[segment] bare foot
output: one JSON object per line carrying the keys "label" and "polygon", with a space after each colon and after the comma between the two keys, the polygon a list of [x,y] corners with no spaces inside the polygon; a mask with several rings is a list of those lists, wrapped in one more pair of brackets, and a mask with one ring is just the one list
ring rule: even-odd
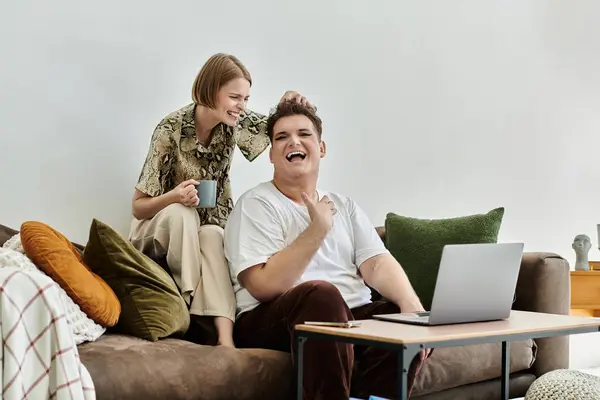
{"label": "bare foot", "polygon": [[235,348],[235,344],[231,338],[227,338],[227,339],[224,338],[220,338],[217,343],[217,346],[222,346],[226,347]]}
{"label": "bare foot", "polygon": [[235,345],[233,339],[233,321],[227,318],[223,317],[215,317],[214,323],[217,331],[218,336],[218,340],[217,345],[235,348]]}

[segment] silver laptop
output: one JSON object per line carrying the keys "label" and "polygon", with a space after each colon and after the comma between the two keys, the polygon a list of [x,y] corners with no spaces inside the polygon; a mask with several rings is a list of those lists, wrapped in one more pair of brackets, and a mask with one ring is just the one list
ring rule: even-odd
{"label": "silver laptop", "polygon": [[374,315],[373,318],[386,321],[433,326],[440,325],[508,319],[512,306],[524,247],[523,243],[490,243],[488,244],[469,244],[447,245],[443,249],[430,311],[421,313],[403,313]]}

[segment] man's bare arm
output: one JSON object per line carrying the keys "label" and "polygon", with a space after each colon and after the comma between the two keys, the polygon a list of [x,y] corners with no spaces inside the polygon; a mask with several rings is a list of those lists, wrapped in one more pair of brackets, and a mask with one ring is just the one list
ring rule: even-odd
{"label": "man's bare arm", "polygon": [[[361,264],[359,268],[365,282],[383,296],[393,302],[400,308],[401,312],[412,312],[425,311],[406,274],[401,266],[393,256],[389,253],[375,256],[370,258]],[[420,351],[421,360],[423,360],[431,355],[432,349],[425,349]]]}
{"label": "man's bare arm", "polygon": [[275,254],[265,263],[254,266],[243,271],[238,278],[242,286],[246,288],[253,297],[261,302],[271,301],[292,287],[300,278],[306,269],[310,261],[321,245],[327,233],[321,227],[311,223],[308,228],[295,239],[289,246]]}
{"label": "man's bare arm", "polygon": [[262,302],[271,301],[294,286],[303,274],[314,255],[318,250],[332,227],[332,219],[336,211],[327,195],[317,202],[303,194],[303,198],[309,212],[311,219],[309,226],[288,246],[270,257],[266,263],[253,266],[240,273],[238,277],[241,285],[245,287],[254,298]]}
{"label": "man's bare arm", "polygon": [[424,311],[423,307],[408,278],[403,269],[394,257],[389,253],[375,256],[368,259],[360,265],[359,270],[365,282],[383,296],[398,305],[402,312]]}

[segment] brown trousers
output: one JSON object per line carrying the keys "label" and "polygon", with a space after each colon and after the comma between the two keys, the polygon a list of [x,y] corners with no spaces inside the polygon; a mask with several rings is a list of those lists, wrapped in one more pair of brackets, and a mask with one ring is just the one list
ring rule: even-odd
{"label": "brown trousers", "polygon": [[[350,310],[336,287],[325,281],[309,281],[291,289],[272,302],[264,303],[240,316],[234,327],[234,336],[237,347],[273,349],[292,353],[292,360],[296,360],[292,351],[294,326],[305,321],[320,321],[343,322],[355,319],[367,319],[375,314],[400,312],[399,308],[393,303],[380,301]],[[393,399],[397,394],[397,353],[373,347],[357,346],[341,342],[309,340],[304,346],[303,398],[309,400],[347,400],[350,395],[361,398],[367,398],[372,395]],[[411,364],[408,379],[408,394],[411,391],[415,378],[423,363],[418,354]]]}
{"label": "brown trousers", "polygon": [[201,225],[196,209],[179,204],[171,204],[159,212],[150,220],[133,220],[130,229],[129,240],[137,249],[153,258],[165,257],[173,277],[190,309],[190,314],[201,316],[218,316],[235,320],[236,303],[228,265],[224,254],[223,241],[223,229],[215,225]]}

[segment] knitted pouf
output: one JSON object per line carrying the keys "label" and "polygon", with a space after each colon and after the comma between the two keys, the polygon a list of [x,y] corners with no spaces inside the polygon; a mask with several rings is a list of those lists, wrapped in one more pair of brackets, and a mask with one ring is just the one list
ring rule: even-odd
{"label": "knitted pouf", "polygon": [[574,370],[562,369],[546,373],[533,382],[526,394],[525,400],[587,400],[600,399],[600,377]]}

